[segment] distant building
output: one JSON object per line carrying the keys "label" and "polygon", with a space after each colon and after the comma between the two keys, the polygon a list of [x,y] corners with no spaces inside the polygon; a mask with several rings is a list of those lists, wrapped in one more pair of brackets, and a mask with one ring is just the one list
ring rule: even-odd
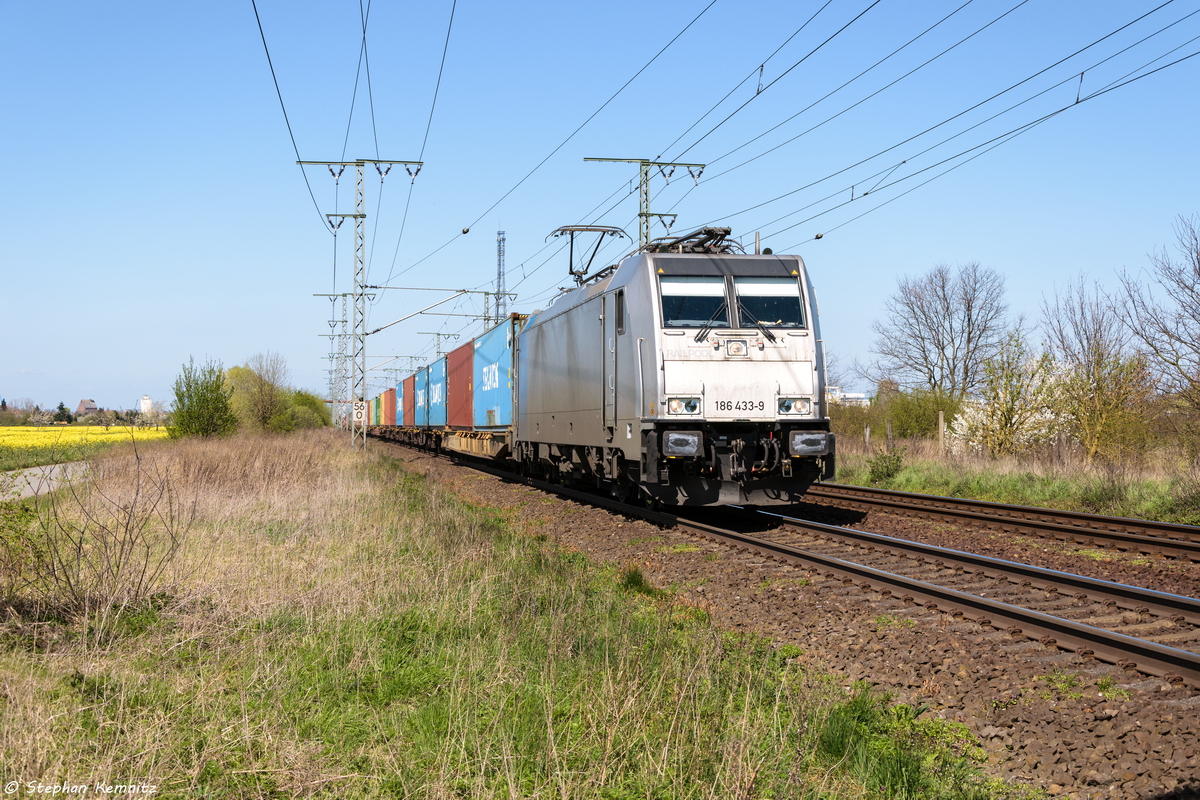
{"label": "distant building", "polygon": [[140,401],[139,411],[143,414],[148,414],[152,412],[153,408],[153,404],[149,395],[143,395]]}
{"label": "distant building", "polygon": [[832,402],[847,406],[861,406],[865,407],[870,406],[870,398],[864,393],[853,393],[843,392],[841,386],[827,386],[827,393]]}
{"label": "distant building", "polygon": [[97,412],[99,409],[94,400],[90,399],[81,399],[75,412],[75,416],[82,416]]}

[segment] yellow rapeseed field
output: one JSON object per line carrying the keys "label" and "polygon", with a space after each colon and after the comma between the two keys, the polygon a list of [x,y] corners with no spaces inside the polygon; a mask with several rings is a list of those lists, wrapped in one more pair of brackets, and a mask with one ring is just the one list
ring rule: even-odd
{"label": "yellow rapeseed field", "polygon": [[50,425],[42,427],[12,426],[0,426],[0,449],[27,450],[45,450],[59,448],[65,449],[119,443],[133,440],[142,441],[166,438],[167,434],[165,427],[153,428],[128,428],[115,425],[106,430],[103,426],[59,426]]}

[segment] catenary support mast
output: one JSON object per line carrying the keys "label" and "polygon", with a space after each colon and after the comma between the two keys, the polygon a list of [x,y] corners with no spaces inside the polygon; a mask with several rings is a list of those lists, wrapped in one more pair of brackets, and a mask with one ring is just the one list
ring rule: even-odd
{"label": "catenary support mast", "polygon": [[351,218],[355,219],[355,258],[353,326],[350,342],[349,396],[352,406],[350,425],[352,448],[366,447],[366,321],[365,217],[364,169],[366,164],[373,164],[382,181],[394,165],[416,166],[418,173],[422,162],[411,161],[368,159],[358,159],[352,162],[324,162],[302,161],[296,163],[303,165],[323,165],[331,168],[337,166],[355,166],[356,173],[355,214],[326,214],[329,220]]}
{"label": "catenary support mast", "polygon": [[639,165],[639,248],[646,248],[650,242],[650,221],[652,217],[670,217],[674,220],[675,214],[653,213],[650,208],[650,167],[657,167],[665,178],[669,178],[668,167],[672,171],[677,167],[685,167],[694,180],[698,179],[706,165],[690,163],[660,162],[644,159],[594,158],[585,158],[584,161],[635,163]]}

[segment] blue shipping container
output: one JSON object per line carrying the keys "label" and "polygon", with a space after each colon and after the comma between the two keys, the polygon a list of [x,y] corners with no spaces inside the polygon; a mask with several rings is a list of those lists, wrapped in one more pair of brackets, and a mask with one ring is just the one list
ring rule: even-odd
{"label": "blue shipping container", "polygon": [[396,401],[395,408],[395,425],[403,427],[404,423],[403,415],[404,413],[404,384],[401,382],[395,386]]}
{"label": "blue shipping container", "polygon": [[416,427],[425,427],[429,426],[428,391],[428,368],[424,367],[415,374],[414,403],[414,423]]}
{"label": "blue shipping container", "polygon": [[446,426],[448,401],[447,392],[447,363],[444,357],[429,366],[427,370],[428,376],[428,426],[440,428]]}
{"label": "blue shipping container", "polygon": [[473,363],[473,423],[476,428],[496,428],[510,426],[513,421],[513,390],[514,368],[513,358],[515,339],[521,324],[510,318],[476,338]]}

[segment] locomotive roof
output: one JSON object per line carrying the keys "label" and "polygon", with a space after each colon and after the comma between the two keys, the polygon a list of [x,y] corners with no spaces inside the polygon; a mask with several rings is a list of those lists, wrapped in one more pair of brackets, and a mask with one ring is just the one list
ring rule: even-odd
{"label": "locomotive roof", "polygon": [[720,275],[770,277],[798,276],[802,269],[800,257],[789,255],[675,254],[649,254],[656,274],[697,276]]}

